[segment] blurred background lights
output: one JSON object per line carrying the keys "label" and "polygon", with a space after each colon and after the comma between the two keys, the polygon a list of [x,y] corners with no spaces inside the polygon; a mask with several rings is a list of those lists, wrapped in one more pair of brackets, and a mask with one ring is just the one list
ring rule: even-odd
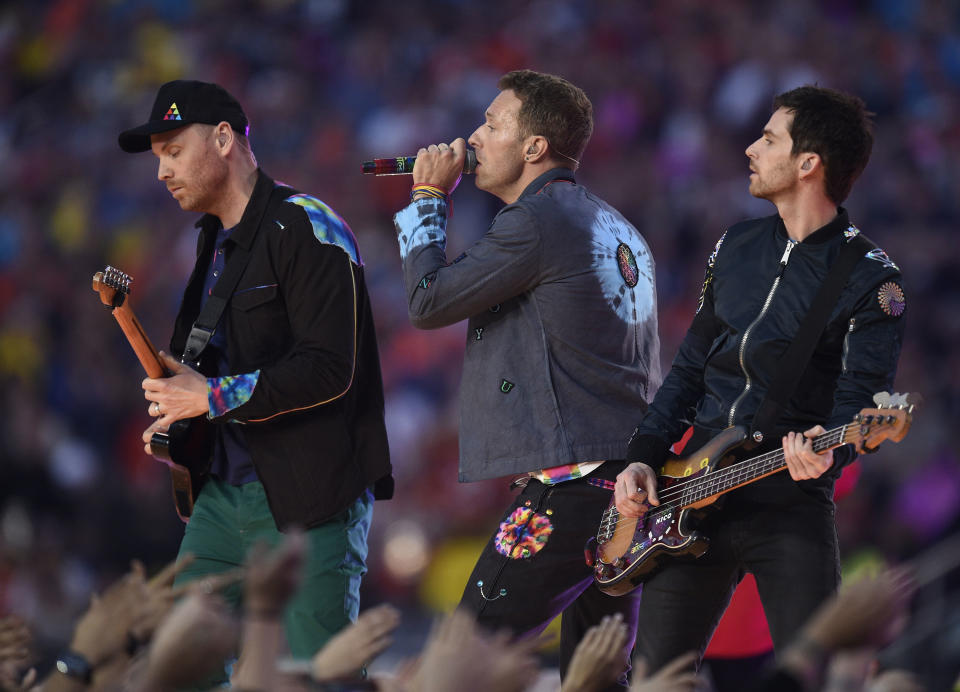
{"label": "blurred background lights", "polygon": [[428,541],[423,529],[417,522],[410,520],[399,520],[391,524],[386,530],[386,535],[384,543],[384,564],[391,576],[399,581],[409,581],[415,579],[426,567],[429,557],[429,550]]}

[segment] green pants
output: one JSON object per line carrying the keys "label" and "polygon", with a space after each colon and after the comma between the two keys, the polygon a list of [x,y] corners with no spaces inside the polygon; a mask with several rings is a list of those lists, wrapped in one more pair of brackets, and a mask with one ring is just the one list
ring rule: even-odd
{"label": "green pants", "polygon": [[[288,605],[284,615],[284,627],[291,653],[297,659],[308,659],[334,635],[357,617],[359,610],[359,588],[362,575],[366,572],[367,538],[371,521],[373,499],[369,492],[365,492],[351,506],[323,524],[307,531],[308,552],[299,589]],[[178,555],[192,553],[196,560],[177,577],[175,586],[242,565],[251,547],[259,541],[277,546],[283,537],[276,527],[261,482],[253,482],[235,487],[212,477],[204,486],[194,506],[194,512],[186,528]],[[242,607],[242,584],[237,584],[223,594],[234,608]]]}

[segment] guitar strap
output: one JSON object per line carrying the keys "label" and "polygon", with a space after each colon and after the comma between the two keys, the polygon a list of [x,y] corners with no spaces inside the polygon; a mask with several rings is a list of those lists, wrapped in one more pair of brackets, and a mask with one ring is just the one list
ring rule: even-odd
{"label": "guitar strap", "polygon": [[[230,299],[234,292],[246,268],[252,253],[244,247],[234,244],[222,274],[218,279],[193,325],[187,338],[181,362],[199,364],[200,357],[211,339]],[[264,207],[264,212],[271,206],[271,202],[278,196],[287,197],[293,190],[284,186],[276,186],[273,191],[268,202]],[[255,247],[255,240],[261,224],[263,213],[257,221],[250,239],[250,248]]]}
{"label": "guitar strap", "polygon": [[229,301],[248,263],[251,253],[241,246],[235,246],[231,252],[230,261],[226,263],[223,273],[214,286],[188,336],[181,362],[188,363],[199,363],[201,355],[211,339]]}
{"label": "guitar strap", "polygon": [[857,234],[845,242],[800,325],[797,333],[784,355],[780,360],[785,366],[778,369],[753,420],[751,438],[754,443],[761,443],[774,429],[784,405],[790,400],[800,380],[852,270],[856,264],[865,254],[876,246],[861,234]]}

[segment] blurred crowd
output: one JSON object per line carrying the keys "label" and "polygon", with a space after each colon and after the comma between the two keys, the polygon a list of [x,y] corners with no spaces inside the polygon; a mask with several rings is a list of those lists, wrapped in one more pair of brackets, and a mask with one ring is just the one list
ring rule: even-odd
{"label": "blurred crowd", "polygon": [[[509,632],[483,632],[472,614],[459,609],[437,618],[422,649],[391,671],[368,675],[364,669],[391,645],[401,621],[400,611],[387,603],[368,609],[319,649],[308,661],[286,657],[281,612],[300,584],[307,546],[301,531],[294,528],[272,552],[264,543],[253,547],[243,567],[174,589],[173,578],[194,559],[189,555],[149,578],[141,562],[133,561],[130,571],[93,599],[76,624],[70,639],[70,652],[87,662],[84,670],[71,669],[63,656],[42,680],[30,663],[31,630],[19,617],[0,618],[0,692],[172,692],[183,689],[209,689],[203,681],[239,649],[240,655],[229,662],[230,688],[250,692],[525,692],[541,690],[537,650],[545,644],[543,639],[512,640]],[[896,568],[846,586],[815,611],[779,660],[736,688],[753,692],[860,690],[868,692],[923,692],[917,677],[905,669],[878,670],[874,663],[877,651],[901,634],[908,619],[907,606],[915,587],[908,572]],[[622,614],[608,615],[588,630],[574,652],[559,692],[599,692],[629,669],[631,677],[629,692],[708,692],[708,680],[695,672],[696,652],[686,652],[656,671],[649,671],[643,658],[628,662],[623,649],[629,635]],[[231,614],[220,592],[239,581],[243,585],[243,612]]]}
{"label": "blurred crowd", "polygon": [[[158,346],[165,347],[194,254],[197,229],[157,182],[153,157],[123,155],[115,136],[147,116],[158,84],[181,77],[219,82],[239,99],[250,118],[252,147],[266,172],[324,200],[347,220],[359,240],[378,331],[397,493],[375,511],[364,606],[388,600],[411,616],[457,602],[473,559],[508,496],[507,480],[457,484],[457,392],[465,326],[422,333],[409,327],[391,216],[408,200],[410,178],[370,178],[359,174],[363,159],[415,153],[421,145],[467,135],[477,126],[503,72],[524,67],[559,74],[584,88],[594,103],[596,125],[577,178],[617,208],[646,236],[656,262],[662,357],[667,368],[694,312],[707,255],[728,224],[775,210],[747,193],[746,146],[759,135],[774,94],[807,82],[856,92],[876,115],[876,142],[871,162],[847,203],[853,222],[899,265],[905,278],[907,333],[897,378],[898,390],[920,392],[925,400],[905,440],[861,461],[856,486],[837,506],[842,555],[848,571],[920,558],[929,578],[919,585],[914,616],[892,657],[937,690],[953,681],[960,656],[960,560],[945,542],[960,530],[960,448],[950,433],[960,414],[960,241],[960,4],[953,0],[820,0],[810,3],[689,0],[433,0],[246,0],[40,0],[0,6],[0,603],[0,614],[14,613],[30,624],[38,650],[55,653],[67,643],[90,595],[125,574],[133,556],[155,569],[174,556],[182,528],[173,510],[166,469],[143,454],[140,434],[149,422],[139,383],[143,373],[112,318],[89,286],[93,273],[110,264],[133,276],[132,308]],[[448,248],[454,257],[482,234],[499,205],[465,178],[457,192]]]}
{"label": "blurred crowd", "polygon": [[[130,571],[97,596],[78,620],[70,639],[70,651],[88,664],[81,672],[58,659],[57,668],[42,679],[30,664],[31,630],[19,617],[0,617],[0,692],[171,692],[184,689],[210,689],[203,681],[223,667],[225,659],[240,648],[240,657],[229,662],[230,688],[250,692],[533,692],[543,689],[536,651],[545,644],[541,638],[513,641],[509,632],[483,632],[472,614],[459,609],[437,618],[421,651],[390,671],[368,676],[364,669],[390,646],[401,622],[401,612],[387,603],[367,609],[306,661],[286,658],[281,611],[299,586],[307,548],[302,532],[294,528],[272,552],[263,543],[253,547],[243,567],[177,589],[172,586],[175,575],[193,560],[189,555],[149,578],[141,562],[133,561]],[[816,610],[779,659],[751,680],[741,680],[736,689],[758,692],[863,690],[867,692],[923,692],[917,676],[904,669],[877,670],[875,653],[903,632],[914,584],[908,573],[896,568],[846,586]],[[623,650],[629,635],[621,614],[608,615],[586,632],[573,654],[559,692],[599,692],[630,669],[630,692],[709,692],[708,680],[695,672],[696,652],[686,652],[656,671],[649,671],[643,658],[634,660],[632,670]],[[220,591],[241,581],[244,596],[242,613],[230,613]]]}

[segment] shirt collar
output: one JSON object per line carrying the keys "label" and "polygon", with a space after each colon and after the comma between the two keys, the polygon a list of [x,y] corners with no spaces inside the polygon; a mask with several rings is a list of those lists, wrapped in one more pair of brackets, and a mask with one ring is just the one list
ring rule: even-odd
{"label": "shirt collar", "polygon": [[[850,226],[849,218],[847,210],[842,207],[837,207],[837,214],[832,220],[809,235],[801,242],[805,245],[818,245],[827,242],[846,231]],[[786,229],[781,218],[778,226],[780,233],[786,238]]]}
{"label": "shirt collar", "polygon": [[542,174],[533,180],[524,190],[519,197],[517,201],[529,195],[537,194],[542,188],[551,183],[560,180],[575,183],[574,172],[569,169],[561,167],[557,167]]}
{"label": "shirt collar", "polygon": [[[249,250],[257,228],[266,209],[268,200],[275,186],[274,181],[264,173],[262,169],[257,168],[258,175],[256,183],[241,219],[229,235],[229,240]],[[215,233],[223,227],[218,218],[206,213],[196,224],[204,233]]]}

